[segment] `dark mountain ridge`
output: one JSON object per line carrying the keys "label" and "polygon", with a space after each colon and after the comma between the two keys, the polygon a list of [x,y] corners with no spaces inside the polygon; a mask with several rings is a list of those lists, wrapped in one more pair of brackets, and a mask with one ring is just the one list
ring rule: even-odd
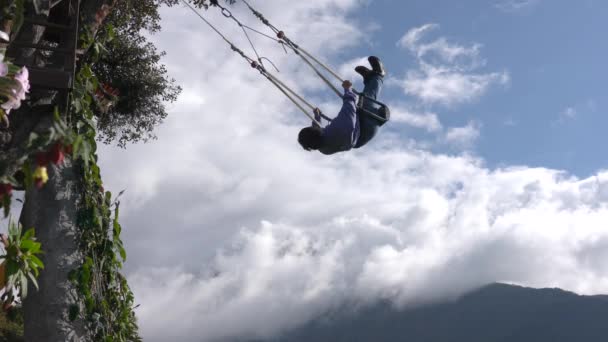
{"label": "dark mountain ridge", "polygon": [[340,311],[329,314],[271,341],[278,342],[346,341],[350,342],[365,341],[444,342],[608,342],[608,296],[583,296],[558,289],[534,289],[502,284],[491,284],[465,295],[455,301],[401,310],[397,310],[389,303],[381,303],[354,312]]}

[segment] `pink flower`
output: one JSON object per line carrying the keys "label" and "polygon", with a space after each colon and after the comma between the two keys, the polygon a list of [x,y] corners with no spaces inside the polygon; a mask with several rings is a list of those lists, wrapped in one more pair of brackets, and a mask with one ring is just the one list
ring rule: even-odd
{"label": "pink flower", "polygon": [[25,99],[25,93],[28,93],[30,89],[29,76],[29,72],[27,68],[23,67],[20,71],[15,74],[14,79],[18,81],[21,84],[22,90],[19,94],[23,93],[22,97],[20,96],[21,100]]}
{"label": "pink flower", "polygon": [[9,114],[11,110],[19,108],[22,100],[25,100],[26,96],[30,89],[29,76],[28,69],[24,67],[13,76],[15,86],[10,89],[11,95],[7,96],[8,97],[7,101],[0,106],[1,108],[5,110],[6,114]]}
{"label": "pink flower", "polygon": [[7,102],[3,103],[0,107],[6,111],[4,112],[8,115],[12,109],[17,109],[20,107],[21,103],[22,102],[18,99],[13,97],[11,97]]}
{"label": "pink flower", "polygon": [[8,73],[8,65],[5,63],[0,61],[0,77],[3,77],[7,75]]}

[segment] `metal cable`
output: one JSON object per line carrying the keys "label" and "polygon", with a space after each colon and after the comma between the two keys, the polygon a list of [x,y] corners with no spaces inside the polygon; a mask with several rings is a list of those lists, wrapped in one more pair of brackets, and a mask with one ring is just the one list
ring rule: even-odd
{"label": "metal cable", "polygon": [[[184,0],[181,0],[185,5],[210,27],[225,41],[229,44],[232,50],[240,54],[245,59],[274,85],[304,113],[308,117],[314,122],[320,126],[322,126],[320,122],[314,118],[314,110],[318,108],[314,106],[307,101],[300,95],[275,76],[269,73],[265,68],[261,62],[261,58],[258,54],[253,44],[244,28],[245,25],[241,24],[231,13],[229,10],[218,4],[216,6],[222,9],[222,13],[225,17],[233,19],[244,31],[258,58],[258,62],[246,55],[243,51],[238,48],[228,39],[211,23],[200,14],[197,10]],[[313,111],[313,115],[307,112],[302,105],[302,103],[307,106]],[[320,112],[321,117],[328,121],[332,120]],[[294,97],[295,97],[302,102],[300,104]],[[310,64],[302,55],[302,57]]]}
{"label": "metal cable", "polygon": [[242,0],[255,16],[263,22],[267,26],[272,29],[275,33],[280,34],[280,38],[284,41],[287,46],[293,50],[297,54],[301,56],[304,60],[315,72],[318,76],[322,78],[325,83],[329,85],[332,90],[337,93],[339,97],[342,97],[341,92],[326,79],[312,63],[301,55],[300,52],[305,55],[324,69],[342,83],[344,79],[328,66],[315,57],[307,51],[296,44],[287,37],[286,37],[284,33],[271,24],[260,12],[256,10],[251,6],[247,0]]}
{"label": "metal cable", "polygon": [[263,15],[263,14],[253,8],[246,0],[242,0],[246,5],[252,12],[254,15],[255,16],[267,26],[272,29],[275,33],[279,33],[281,31],[278,29],[269,22]]}
{"label": "metal cable", "polygon": [[263,65],[262,59],[259,54],[253,43],[250,38],[247,32],[243,26],[241,24],[240,26],[241,28],[248,41],[254,52],[256,56],[258,61]]}
{"label": "metal cable", "polygon": [[228,39],[210,22],[206,19],[193,7],[186,1],[185,0],[181,0],[186,6],[202,20],[210,27],[225,41],[229,44],[232,50],[238,53],[245,59],[250,63],[254,61],[254,60],[246,55],[243,51],[239,49]]}
{"label": "metal cable", "polygon": [[242,26],[256,33],[274,41],[278,43],[282,43],[282,41],[264,33],[253,28],[244,24],[242,24]]}
{"label": "metal cable", "polygon": [[298,47],[300,51],[304,53],[306,56],[310,58],[315,62],[322,67],[339,81],[342,82],[345,80],[332,69],[325,64],[323,63],[311,54],[304,49],[300,47]]}
{"label": "metal cable", "polygon": [[295,100],[286,90],[271,77],[267,75],[265,75],[269,81],[273,84],[289,99],[308,117],[316,124],[320,127],[322,127],[321,123],[314,117],[314,114],[312,115],[307,112],[302,106],[302,105]]}
{"label": "metal cable", "polygon": [[322,79],[326,84],[329,87],[335,92],[337,96],[341,98],[343,97],[342,92],[336,87],[320,72],[318,70],[306,57],[301,54],[298,54],[306,64],[307,64],[314,70],[318,77]]}
{"label": "metal cable", "polygon": [[[296,97],[313,111],[318,108],[314,106],[307,101],[295,91],[288,86],[283,82],[275,76],[268,72],[264,70],[263,73],[264,76],[272,78],[272,79],[284,88],[284,89],[292,94]],[[320,113],[320,116],[324,119],[330,122],[333,120],[322,113]]]}
{"label": "metal cable", "polygon": [[284,88],[291,93],[301,101],[301,102],[312,110],[314,110],[316,107],[303,98],[303,97],[296,92],[275,76],[271,74],[264,70],[263,75],[272,79],[279,84]]}
{"label": "metal cable", "polygon": [[264,66],[263,59],[268,60],[278,72],[279,71],[275,64],[269,59],[265,57],[260,56],[254,44],[246,30],[247,29],[251,30],[251,31],[259,34],[274,41],[279,43],[283,43],[283,42],[252,28],[244,24],[233,15],[231,11],[227,8],[221,5],[216,1],[211,4],[221,9],[221,14],[225,17],[233,20],[242,30],[257,58],[257,61]]}

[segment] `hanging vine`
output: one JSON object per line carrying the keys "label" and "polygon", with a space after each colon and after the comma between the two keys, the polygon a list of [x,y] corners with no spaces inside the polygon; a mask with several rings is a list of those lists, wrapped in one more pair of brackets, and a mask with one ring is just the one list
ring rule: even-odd
{"label": "hanging vine", "polygon": [[[78,167],[82,175],[84,202],[78,213],[79,245],[84,258],[82,265],[70,274],[70,279],[74,284],[78,300],[70,307],[70,319],[85,318],[90,338],[97,341],[140,341],[134,310],[134,297],[125,277],[120,273],[126,254],[120,235],[122,229],[119,222],[119,205],[118,198],[112,199],[112,193],[104,190],[96,150],[97,125],[94,114],[94,109],[105,111],[115,103],[119,95],[110,85],[101,84],[92,70],[92,65],[107,51],[106,46],[112,43],[114,36],[114,29],[110,24],[98,30],[94,37],[91,29],[86,29],[80,38],[80,48],[91,52],[90,62],[80,66],[71,96],[71,119],[75,133],[72,152],[80,156]],[[100,13],[99,17],[105,17],[106,13]]]}

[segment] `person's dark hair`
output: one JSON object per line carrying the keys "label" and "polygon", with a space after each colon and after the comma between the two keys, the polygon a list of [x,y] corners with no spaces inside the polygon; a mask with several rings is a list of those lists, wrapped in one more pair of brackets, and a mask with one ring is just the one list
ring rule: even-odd
{"label": "person's dark hair", "polygon": [[298,137],[298,141],[303,148],[308,151],[313,150],[317,150],[321,148],[323,143],[323,139],[322,130],[318,127],[307,127],[302,129],[299,133]]}

